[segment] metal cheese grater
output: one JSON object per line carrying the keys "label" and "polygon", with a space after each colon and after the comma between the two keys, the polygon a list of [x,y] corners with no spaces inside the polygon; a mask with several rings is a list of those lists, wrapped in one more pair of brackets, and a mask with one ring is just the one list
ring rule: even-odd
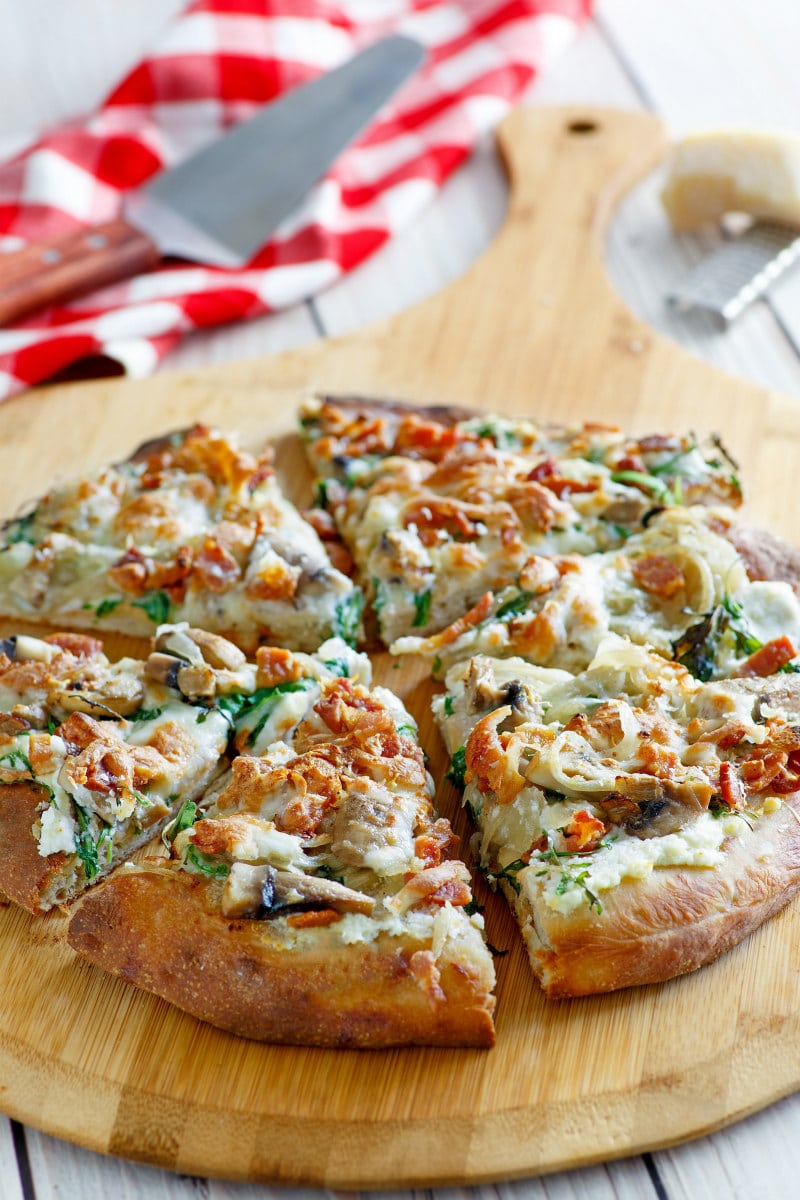
{"label": "metal cheese grater", "polygon": [[697,265],[667,296],[668,303],[680,310],[701,308],[711,311],[728,324],[734,321],[747,306],[759,297],[800,258],[800,230],[776,223],[756,222],[737,236],[731,238]]}

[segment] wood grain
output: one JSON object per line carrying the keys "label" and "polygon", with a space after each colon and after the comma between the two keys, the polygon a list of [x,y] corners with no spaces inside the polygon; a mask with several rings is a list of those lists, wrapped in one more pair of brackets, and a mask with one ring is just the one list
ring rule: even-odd
{"label": "wood grain", "polygon": [[92,228],[71,232],[45,242],[36,243],[0,258],[0,327],[48,306],[70,300],[123,279],[145,272],[157,264],[162,255],[151,239],[119,217]]}
{"label": "wood grain", "polygon": [[[723,960],[684,980],[605,997],[554,1004],[541,999],[504,903],[491,898],[486,910],[489,939],[510,953],[498,961],[498,1044],[494,1051],[417,1050],[364,1053],[267,1047],[231,1038],[80,963],[62,943],[63,917],[33,918],[11,906],[0,910],[0,1070],[6,1111],[45,1130],[94,1148],[181,1171],[278,1182],[298,1181],[344,1187],[478,1182],[576,1165],[664,1145],[719,1127],[799,1086],[800,983],[797,912],[788,910]],[[279,438],[278,463],[291,491],[301,499],[306,479],[292,421],[298,399],[313,387],[381,392],[551,418],[613,419],[633,428],[724,428],[751,496],[753,515],[790,537],[799,486],[792,465],[800,432],[800,415],[789,399],[727,377],[676,348],[633,318],[605,281],[601,235],[615,194],[662,153],[664,132],[651,116],[578,110],[516,112],[503,126],[499,141],[511,175],[512,199],[507,221],[492,247],[459,282],[412,311],[348,337],[251,363],[148,380],[53,388],[8,402],[0,413],[0,509],[10,512],[60,476],[121,456],[143,438],[198,417],[241,429],[245,442]],[[376,662],[379,677],[400,693],[418,716],[434,772],[440,777],[443,760],[428,709],[429,687],[413,667],[395,671],[385,655]],[[439,802],[466,831],[451,788],[443,787]]]}

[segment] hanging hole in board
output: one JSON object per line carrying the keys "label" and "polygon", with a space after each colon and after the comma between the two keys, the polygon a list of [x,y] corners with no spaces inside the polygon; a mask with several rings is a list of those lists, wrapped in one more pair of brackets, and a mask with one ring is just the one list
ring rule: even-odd
{"label": "hanging hole in board", "polygon": [[588,119],[576,119],[568,124],[567,128],[570,133],[581,135],[585,135],[595,133],[599,128],[596,122]]}

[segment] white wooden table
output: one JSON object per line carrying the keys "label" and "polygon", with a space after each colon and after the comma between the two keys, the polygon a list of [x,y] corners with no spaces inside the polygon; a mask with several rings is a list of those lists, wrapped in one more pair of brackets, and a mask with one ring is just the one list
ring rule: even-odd
{"label": "white wooden table", "polygon": [[[676,133],[725,123],[800,128],[800,4],[795,0],[598,0],[597,16],[572,47],[530,91],[529,103],[581,103],[654,109]],[[502,172],[487,142],[412,229],[323,296],[283,314],[195,336],[169,357],[165,370],[262,354],[298,346],[323,334],[338,334],[407,306],[458,275],[489,240],[502,220],[506,193]],[[92,107],[137,58],[166,20],[183,6],[179,0],[0,0],[0,153],[6,153],[31,132]],[[677,1200],[732,1197],[736,1200],[788,1200],[800,1194],[796,1147],[800,1141],[800,1093],[732,1127],[682,1147],[544,1178],[477,1188],[401,1194],[448,1200]],[[724,334],[710,319],[678,317],[667,311],[662,298],[670,282],[709,248],[709,238],[676,242],[668,234],[656,200],[657,180],[649,179],[625,201],[613,225],[608,246],[609,272],[629,304],[644,318],[720,366],[800,397],[800,269]],[[225,1200],[322,1200],[335,1194],[308,1189],[270,1188],[193,1179],[94,1155],[0,1116],[0,1200],[78,1200],[98,1196]]]}

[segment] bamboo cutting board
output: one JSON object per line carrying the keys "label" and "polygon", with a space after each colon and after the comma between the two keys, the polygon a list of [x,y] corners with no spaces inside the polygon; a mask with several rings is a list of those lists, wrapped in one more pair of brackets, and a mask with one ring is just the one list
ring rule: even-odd
{"label": "bamboo cutting board", "polygon": [[[498,959],[497,1047],[491,1051],[425,1049],[367,1052],[270,1047],[225,1035],[79,961],[63,943],[63,916],[34,918],[8,904],[0,908],[0,1108],[18,1119],[95,1149],[185,1172],[273,1182],[301,1182],[348,1188],[473,1183],[559,1169],[666,1145],[713,1130],[800,1087],[800,912],[795,905],[717,963],[679,981],[598,998],[556,1003],[542,1000],[503,900],[487,898],[488,939],[509,954]],[[246,444],[279,438],[278,466],[291,494],[303,503],[308,482],[293,425],[297,400],[310,389],[373,392],[551,419],[595,418],[638,430],[721,430],[741,466],[752,517],[791,538],[800,494],[800,405],[721,374],[639,324],[610,289],[602,266],[602,234],[614,197],[664,153],[664,131],[650,115],[575,110],[517,111],[502,127],[498,140],[512,180],[507,224],[487,253],[455,285],[403,315],[350,336],[259,361],[148,380],[51,388],[13,400],[0,410],[0,512],[11,513],[54,479],[123,456],[141,440],[199,418],[240,430]],[[430,687],[415,667],[394,670],[385,655],[377,661],[378,677],[401,694],[418,717],[434,774],[440,778],[445,764],[428,710]],[[452,789],[443,785],[439,805],[467,832]]]}

